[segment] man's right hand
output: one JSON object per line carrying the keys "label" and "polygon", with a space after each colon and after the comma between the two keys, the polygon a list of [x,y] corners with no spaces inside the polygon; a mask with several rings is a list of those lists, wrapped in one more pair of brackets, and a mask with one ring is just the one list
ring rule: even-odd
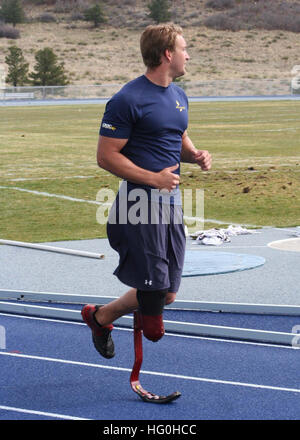
{"label": "man's right hand", "polygon": [[180,181],[180,176],[172,172],[179,168],[179,164],[175,165],[170,167],[165,168],[159,172],[157,174],[157,180],[156,178],[157,183],[156,187],[160,190],[165,190],[170,191],[176,188]]}

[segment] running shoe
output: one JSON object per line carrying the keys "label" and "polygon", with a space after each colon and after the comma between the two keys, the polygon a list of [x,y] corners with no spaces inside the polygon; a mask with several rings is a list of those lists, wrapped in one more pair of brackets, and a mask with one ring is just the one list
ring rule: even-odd
{"label": "running shoe", "polygon": [[92,331],[92,339],[95,347],[98,352],[105,358],[109,359],[115,356],[114,343],[111,336],[111,332],[114,326],[111,324],[104,326],[100,325],[95,318],[95,314],[100,306],[96,305],[85,305],[81,311],[81,314],[84,321],[90,328]]}

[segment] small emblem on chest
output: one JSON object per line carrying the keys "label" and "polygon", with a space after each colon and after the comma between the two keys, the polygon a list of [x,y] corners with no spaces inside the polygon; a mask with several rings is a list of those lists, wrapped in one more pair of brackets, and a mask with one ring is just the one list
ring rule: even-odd
{"label": "small emblem on chest", "polygon": [[180,109],[179,110],[181,113],[184,109],[185,111],[185,107],[180,105],[179,101],[176,100],[176,109]]}

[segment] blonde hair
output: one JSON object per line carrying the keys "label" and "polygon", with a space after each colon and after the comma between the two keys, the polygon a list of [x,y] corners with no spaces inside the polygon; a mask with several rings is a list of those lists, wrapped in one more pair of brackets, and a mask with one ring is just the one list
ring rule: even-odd
{"label": "blonde hair", "polygon": [[164,53],[166,49],[173,51],[175,50],[175,46],[176,40],[177,35],[182,35],[183,32],[181,27],[172,23],[168,24],[150,25],[146,27],[141,36],[140,43],[140,47],[144,63],[147,67],[152,68],[159,66],[161,63],[161,57]]}

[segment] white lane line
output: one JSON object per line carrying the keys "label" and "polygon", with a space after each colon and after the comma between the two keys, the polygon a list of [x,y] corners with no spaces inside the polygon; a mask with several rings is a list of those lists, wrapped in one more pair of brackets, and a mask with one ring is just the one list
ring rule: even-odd
{"label": "white lane line", "polygon": [[62,419],[69,420],[92,420],[90,419],[89,419],[77,417],[66,415],[48,412],[32,410],[7,406],[0,405],[0,410],[18,412],[22,413],[33,414],[43,416],[47,416],[49,417]]}
{"label": "white lane line", "polygon": [[[202,382],[213,383],[251,388],[262,389],[287,392],[300,393],[300,389],[257,384],[250,383],[207,378],[174,374],[170,373],[157,372],[153,371],[141,370],[140,372],[143,374],[179,379],[184,380],[188,380]],[[29,359],[52,362],[75,365],[89,367],[126,372],[131,373],[132,370],[129,368],[110,366],[103,365],[76,361],[38,356],[21,354],[4,352],[0,351],[0,355]]]}
{"label": "white lane line", "polygon": [[[203,340],[218,342],[228,343],[235,344],[239,344],[269,347],[272,348],[281,348],[287,350],[296,350],[300,349],[300,348],[286,345],[258,342],[246,341],[230,339],[226,339],[209,337],[192,335],[182,335],[184,334],[166,332],[166,336],[170,336],[179,338],[183,338]],[[5,316],[13,318],[19,318],[33,320],[47,321],[56,323],[71,324],[75,325],[86,326],[87,325],[83,322],[67,321],[58,319],[35,317],[23,315],[18,315],[2,312],[0,312],[0,316]],[[129,328],[117,327],[116,325],[115,330],[129,332],[133,332],[133,329]]]}

